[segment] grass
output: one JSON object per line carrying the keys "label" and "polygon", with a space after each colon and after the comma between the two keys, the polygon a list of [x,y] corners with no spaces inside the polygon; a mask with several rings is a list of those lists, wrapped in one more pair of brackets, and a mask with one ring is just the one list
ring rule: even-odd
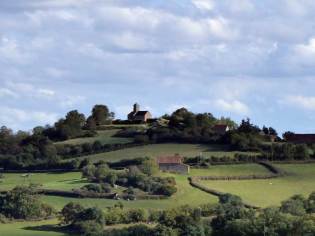
{"label": "grass", "polygon": [[66,173],[32,173],[27,177],[21,177],[25,174],[7,173],[4,174],[4,178],[0,180],[0,190],[8,190],[13,188],[18,185],[23,185],[27,186],[32,183],[33,184],[41,184],[43,188],[49,189],[70,190],[74,188],[79,188],[87,183],[86,179],[81,179],[81,172],[68,172]]}
{"label": "grass", "polygon": [[[212,203],[217,203],[217,198],[201,191],[190,186],[187,180],[188,176],[184,176],[172,174],[161,174],[164,176],[174,176],[176,180],[178,192],[168,199],[160,200],[151,200],[121,201],[126,208],[132,208],[155,209],[162,209],[171,208],[187,204],[194,206],[197,206],[201,204]],[[64,205],[70,202],[77,202],[87,207],[97,206],[103,209],[110,206],[113,206],[119,202],[117,200],[105,199],[85,199],[69,198],[50,196],[43,196],[42,198],[44,202],[46,202],[52,205],[57,209],[61,209]]]}
{"label": "grass", "polygon": [[255,174],[260,175],[269,174],[270,172],[264,167],[260,165],[256,164],[240,164],[236,165],[220,165],[210,166],[209,168],[203,169],[197,169],[191,168],[190,175],[193,176],[229,176],[250,175]]}
{"label": "grass", "polygon": [[[234,193],[242,197],[246,202],[261,206],[279,205],[281,201],[288,198],[294,194],[304,194],[305,196],[315,190],[315,164],[299,165],[276,165],[291,174],[289,176],[277,179],[266,180],[234,181],[202,181],[203,184],[211,188],[226,192]],[[126,208],[161,209],[173,208],[182,205],[188,204],[192,206],[196,206],[207,203],[217,203],[217,198],[190,186],[187,180],[188,176],[165,173],[161,173],[162,176],[171,176],[175,177],[177,184],[178,192],[169,199],[161,200],[151,200],[121,201]],[[57,225],[57,219],[45,221],[35,222],[20,222],[8,224],[0,224],[0,235],[21,236],[38,236],[43,235],[60,236],[65,234],[61,233]],[[72,189],[75,185],[78,187],[86,183],[81,183],[80,173],[72,172],[67,173],[55,174],[37,174],[31,175],[30,180],[36,183],[42,183],[44,188]],[[190,176],[199,175],[233,175],[258,174],[264,174],[268,171],[259,165],[253,164],[241,164],[243,165],[212,166],[207,169],[192,169]],[[64,205],[70,202],[77,202],[87,207],[97,206],[103,209],[109,206],[115,205],[119,201],[106,199],[85,199],[69,198],[50,196],[42,196],[41,199],[45,202],[53,206],[59,211]],[[5,174],[5,178],[1,184],[1,189],[9,189],[22,182],[20,174]]]}
{"label": "grass", "polygon": [[49,236],[64,236],[68,235],[61,232],[57,225],[58,221],[57,219],[52,219],[54,220],[50,220],[31,222],[19,222],[4,224],[0,224],[0,235],[7,236],[44,236],[42,235]]}
{"label": "grass", "polygon": [[252,204],[262,207],[265,207],[273,205],[279,205],[283,201],[295,194],[301,194],[305,196],[309,195],[311,192],[315,191],[315,164],[301,164],[297,165],[276,165],[280,168],[291,174],[285,177],[275,179],[263,180],[253,180],[231,181],[202,181],[201,183],[209,188],[238,195],[246,202]]}
{"label": "grass", "polygon": [[94,143],[95,141],[99,141],[103,144],[110,144],[123,143],[121,144],[132,142],[133,140],[132,138],[128,138],[114,137],[115,134],[119,131],[121,131],[118,129],[115,129],[111,130],[104,130],[96,131],[97,133],[97,135],[93,137],[87,137],[72,139],[60,142],[54,143],[57,145],[63,144],[76,145],[86,143]]}
{"label": "grass", "polygon": [[223,145],[213,145],[191,144],[179,144],[172,143],[168,144],[154,144],[137,147],[130,148],[109,152],[92,155],[84,156],[80,158],[88,158],[93,161],[103,160],[112,162],[124,159],[132,159],[138,157],[143,157],[145,156],[154,157],[166,155],[173,155],[177,153],[185,157],[193,157],[201,155],[205,158],[212,156],[222,157],[223,156],[229,156],[234,157],[235,154],[241,152],[236,152],[228,151],[227,147]]}

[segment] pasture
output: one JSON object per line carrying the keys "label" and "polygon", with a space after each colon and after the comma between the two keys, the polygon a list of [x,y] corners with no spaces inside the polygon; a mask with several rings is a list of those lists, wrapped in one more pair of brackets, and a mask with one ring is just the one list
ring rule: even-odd
{"label": "pasture", "polygon": [[[299,165],[276,165],[280,168],[288,172],[288,176],[276,179],[262,180],[219,181],[201,181],[202,184],[213,189],[238,195],[242,197],[244,201],[262,207],[273,205],[279,205],[281,201],[286,199],[295,194],[302,194],[306,195],[315,190],[315,164]],[[213,204],[218,202],[218,198],[190,186],[187,179],[188,175],[181,175],[166,173],[161,173],[161,176],[173,176],[176,180],[178,192],[168,199],[162,200],[151,200],[121,201],[126,208],[163,209],[171,208],[187,204],[194,206],[208,203]],[[70,189],[80,187],[88,182],[81,178],[81,174],[78,172],[71,172],[67,173],[39,173],[31,174],[28,180],[23,180],[20,174],[5,174],[0,185],[0,189],[10,189],[17,185],[33,183],[42,184],[42,188],[59,189]],[[57,219],[34,222],[19,222],[0,225],[0,235],[24,236],[33,235],[31,236],[44,235],[59,236],[66,235],[58,231],[57,223]],[[224,165],[212,166],[206,169],[192,169],[189,176],[202,176],[213,175],[217,176],[228,175],[233,176],[255,174],[267,174],[268,170],[261,166],[256,164],[243,164],[239,165]],[[42,200],[60,210],[66,204],[70,202],[77,202],[87,207],[96,206],[105,209],[110,206],[113,206],[119,201],[107,199],[84,199],[50,196],[41,196]]]}
{"label": "pasture", "polygon": [[279,205],[283,201],[296,194],[301,194],[305,196],[309,195],[311,192],[315,191],[315,164],[299,164],[295,165],[291,164],[276,165],[290,174],[284,177],[266,180],[247,180],[235,181],[237,180],[229,181],[201,181],[202,185],[212,189],[218,190],[223,192],[235,194],[241,197],[246,202],[257,206],[264,207],[275,205]]}
{"label": "pasture", "polygon": [[57,225],[58,221],[57,219],[53,219],[51,220],[38,221],[30,222],[19,222],[4,224],[0,224],[0,235],[5,236],[41,236],[45,235],[50,236],[65,236],[69,234],[61,233]]}
{"label": "pasture", "polygon": [[123,144],[132,142],[133,140],[132,138],[128,138],[114,137],[114,135],[121,129],[113,129],[111,130],[102,130],[96,131],[97,133],[97,135],[93,137],[86,137],[71,139],[64,141],[54,143],[57,145],[66,144],[73,145],[77,145],[85,143],[94,143],[95,141],[99,141],[103,144],[114,144],[118,143]]}
{"label": "pasture", "polygon": [[234,165],[219,165],[209,166],[208,168],[204,169],[197,169],[191,168],[190,175],[191,176],[233,176],[248,175],[252,175],[254,174],[259,175],[263,175],[270,174],[270,172],[264,167],[260,165],[256,164],[238,164]]}
{"label": "pasture", "polygon": [[103,153],[91,155],[80,157],[81,158],[87,158],[93,161],[98,161],[102,160],[112,162],[124,159],[130,159],[147,156],[150,157],[155,157],[167,155],[171,155],[178,154],[185,157],[194,157],[200,155],[205,158],[208,158],[212,156],[222,157],[223,156],[228,156],[233,157],[237,153],[243,153],[241,152],[237,152],[229,151],[227,146],[221,145],[214,145],[192,144],[182,144],[171,143],[167,144],[154,144],[136,147],[128,148],[120,150]]}
{"label": "pasture", "polygon": [[81,172],[68,172],[66,173],[31,173],[27,174],[13,173],[7,173],[3,174],[4,178],[0,179],[0,190],[8,190],[13,188],[18,185],[22,185],[27,186],[30,184],[38,184],[42,188],[51,189],[66,190],[70,190],[74,188],[79,188],[87,183],[86,179],[81,179]]}

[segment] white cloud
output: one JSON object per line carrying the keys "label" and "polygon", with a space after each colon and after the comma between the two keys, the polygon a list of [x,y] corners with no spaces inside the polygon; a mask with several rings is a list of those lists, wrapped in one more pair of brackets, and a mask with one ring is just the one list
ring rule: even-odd
{"label": "white cloud", "polygon": [[315,56],[315,37],[313,38],[311,38],[307,44],[300,44],[295,47],[295,48],[297,52],[298,53],[305,56]]}
{"label": "white cloud", "polygon": [[255,7],[251,0],[230,0],[228,3],[229,6],[232,11],[233,12],[240,13],[244,13],[252,12],[255,8]]}
{"label": "white cloud", "polygon": [[51,97],[55,95],[55,91],[47,89],[39,89],[38,92],[39,94],[44,96]]}
{"label": "white cloud", "polygon": [[0,97],[10,97],[17,98],[18,96],[18,94],[17,94],[13,91],[7,88],[0,88]]}
{"label": "white cloud", "polygon": [[78,105],[81,104],[86,101],[86,97],[78,95],[79,96],[68,96],[61,101],[60,104],[62,108],[73,108]]}
{"label": "white cloud", "polygon": [[197,8],[203,11],[209,11],[213,10],[215,5],[213,1],[211,0],[192,0],[193,5]]}
{"label": "white cloud", "polygon": [[61,78],[68,75],[69,73],[68,71],[53,67],[49,67],[45,69],[45,72],[50,76],[54,78]]}
{"label": "white cloud", "polygon": [[[4,88],[5,91],[10,91],[12,96],[12,93],[16,95],[15,98],[17,97],[21,97],[26,98],[26,97],[33,98],[49,98],[54,96],[55,95],[55,91],[51,89],[46,88],[36,87],[31,84],[27,83],[11,82],[7,82],[6,85],[7,88]],[[1,95],[1,91],[0,93]]]}
{"label": "white cloud", "polygon": [[1,56],[0,61],[4,59],[9,60],[15,63],[27,63],[27,60],[30,59],[30,55],[23,52],[20,46],[16,40],[14,39],[10,39],[6,37],[2,37],[0,41],[0,54]]}
{"label": "white cloud", "polygon": [[285,98],[279,101],[280,104],[285,104],[291,106],[293,106],[297,108],[300,108],[308,110],[315,110],[315,97],[310,96],[310,97],[299,95],[296,95],[292,96],[288,96]]}
{"label": "white cloud", "polygon": [[124,33],[118,35],[112,36],[113,44],[121,48],[129,50],[142,50],[144,49],[153,50],[155,46],[152,42],[141,35],[137,35],[131,32],[122,32]]}
{"label": "white cloud", "polygon": [[1,106],[0,123],[0,124],[5,125],[11,127],[15,129],[19,128],[23,128],[28,123],[34,123],[38,125],[42,125],[51,124],[57,121],[58,115],[54,113],[49,113],[40,111],[24,110],[16,108],[2,107]]}
{"label": "white cloud", "polygon": [[215,107],[220,110],[228,112],[235,113],[239,115],[248,115],[249,113],[249,107],[245,104],[240,101],[236,100],[232,100],[230,101],[222,99],[219,99],[214,102]]}

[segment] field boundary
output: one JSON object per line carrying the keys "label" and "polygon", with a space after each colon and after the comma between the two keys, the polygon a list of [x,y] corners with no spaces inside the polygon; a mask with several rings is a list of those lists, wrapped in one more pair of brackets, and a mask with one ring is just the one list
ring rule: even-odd
{"label": "field boundary", "polygon": [[[200,190],[218,197],[228,193],[224,193],[214,189],[211,189],[202,185],[199,181],[204,180],[210,180],[214,181],[219,180],[224,180],[228,181],[235,180],[248,180],[267,179],[278,178],[286,175],[288,174],[279,168],[274,166],[269,162],[255,162],[260,165],[261,165],[271,172],[271,174],[261,175],[254,175],[232,176],[196,176],[188,177],[189,184],[193,187],[194,187]],[[261,208],[250,204],[248,204],[244,203],[244,206],[248,208],[260,209]]]}
{"label": "field boundary", "polygon": [[[195,179],[191,177],[188,178],[188,179],[191,186],[196,188],[202,191],[215,196],[219,197],[224,195],[228,193],[220,192],[220,191],[208,188],[202,185]],[[260,207],[245,203],[244,202],[244,206],[248,208],[257,209],[261,209]]]}
{"label": "field boundary", "polygon": [[[101,193],[93,192],[78,190],[67,190],[47,189],[38,189],[34,191],[38,194],[50,196],[68,197],[73,198],[81,198],[81,199],[85,198],[104,199],[113,199],[117,200],[122,199],[129,200],[133,199],[134,200],[159,200],[166,199],[169,197],[162,195],[152,195],[138,194],[132,195],[132,197],[127,194],[107,193]],[[0,194],[5,194],[9,192],[11,190],[0,190]]]}

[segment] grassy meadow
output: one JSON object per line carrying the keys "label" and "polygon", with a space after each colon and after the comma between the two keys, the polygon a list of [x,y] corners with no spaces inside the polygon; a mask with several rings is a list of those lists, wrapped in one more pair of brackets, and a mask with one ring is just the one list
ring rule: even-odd
{"label": "grassy meadow", "polygon": [[237,165],[217,165],[211,166],[205,169],[197,169],[191,168],[190,175],[191,176],[233,176],[248,175],[252,175],[254,174],[259,175],[263,175],[271,173],[267,170],[267,169],[260,165],[256,164],[239,164]]}
{"label": "grassy meadow", "polygon": [[265,207],[273,205],[279,205],[283,201],[295,194],[302,194],[306,196],[315,190],[315,164],[308,164],[288,165],[282,164],[276,166],[288,172],[289,176],[274,179],[264,180],[252,180],[230,181],[200,181],[203,185],[213,189],[238,195],[246,202],[252,204],[262,207]]}
{"label": "grassy meadow", "polygon": [[73,145],[77,145],[85,143],[94,143],[95,141],[99,141],[103,144],[110,144],[123,143],[121,144],[132,142],[133,140],[132,138],[128,138],[114,137],[114,135],[121,129],[113,129],[111,130],[102,130],[96,131],[97,133],[97,135],[93,137],[87,137],[71,139],[64,141],[55,143],[56,145],[65,144]]}
{"label": "grassy meadow", "polygon": [[[279,205],[281,201],[286,199],[295,194],[302,194],[306,195],[315,190],[315,164],[285,165],[276,165],[290,174],[285,177],[277,179],[263,180],[221,181],[202,181],[201,183],[210,188],[239,195],[247,202],[255,205],[262,206]],[[162,176],[173,176],[176,180],[178,192],[168,199],[162,200],[151,200],[121,201],[126,208],[163,209],[171,208],[187,204],[192,206],[196,206],[207,203],[216,203],[218,198],[190,186],[187,179],[188,176],[225,175],[232,175],[265,174],[269,172],[262,166],[255,164],[243,164],[241,165],[224,165],[212,166],[206,169],[191,169],[190,175],[181,175],[166,173],[161,173]],[[0,189],[10,189],[17,185],[33,183],[42,184],[42,188],[59,189],[70,189],[80,187],[88,182],[81,178],[81,174],[78,172],[71,172],[67,173],[38,173],[32,174],[26,180],[19,174],[4,174],[4,178],[0,184]],[[60,236],[65,234],[58,232],[57,223],[57,219],[37,222],[21,222],[6,224],[0,224],[0,235],[21,236],[33,235],[31,236],[43,235]],[[77,202],[87,207],[96,206],[105,209],[116,204],[118,200],[102,199],[86,199],[70,198],[51,196],[41,196],[42,200],[60,210],[66,204],[70,202]]]}
{"label": "grassy meadow", "polygon": [[170,155],[179,154],[185,157],[193,157],[201,155],[205,158],[208,158],[212,156],[222,157],[223,156],[229,156],[233,157],[237,153],[242,153],[238,152],[229,151],[227,147],[223,145],[214,145],[192,144],[183,144],[169,143],[167,144],[152,144],[143,146],[128,148],[120,150],[103,153],[85,156],[80,158],[87,158],[93,161],[98,161],[102,160],[111,162],[120,160],[125,159],[132,159],[138,157],[142,157],[146,156],[151,157],[156,157],[166,155]]}
{"label": "grassy meadow", "polygon": [[22,185],[27,186],[30,184],[37,184],[41,185],[41,188],[52,189],[66,190],[70,190],[75,188],[79,188],[87,183],[86,179],[81,179],[81,172],[68,172],[66,173],[32,173],[28,174],[28,177],[25,177],[25,174],[15,173],[7,173],[3,174],[4,178],[0,179],[0,190],[8,190],[13,188],[18,185]]}
{"label": "grassy meadow", "polygon": [[0,235],[3,236],[44,236],[42,235],[49,236],[64,236],[69,235],[62,232],[60,232],[60,230],[57,225],[59,220],[55,219],[51,219],[53,220],[36,221],[32,222],[19,222],[4,224],[0,224]]}

